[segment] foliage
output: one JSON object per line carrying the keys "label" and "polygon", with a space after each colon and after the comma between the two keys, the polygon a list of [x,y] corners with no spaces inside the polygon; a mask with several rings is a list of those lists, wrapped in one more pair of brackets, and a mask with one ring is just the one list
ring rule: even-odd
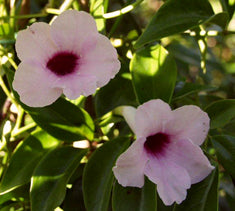
{"label": "foliage", "polygon": [[[23,1],[0,1],[0,137],[0,210],[30,210],[34,211],[73,210],[103,211],[110,210],[119,211],[130,210],[153,211],[158,210],[162,211],[195,210],[208,211],[225,210],[232,211],[235,204],[235,130],[235,35],[234,15],[235,1],[231,0],[150,0],[124,1],[118,0],[78,1],[74,0],[54,1]],[[50,23],[54,16],[68,9],[83,10],[91,13],[96,20],[98,30],[109,38],[117,50],[122,67],[118,74],[105,86],[99,89],[92,96],[69,100],[62,96],[54,104],[41,108],[31,108],[20,102],[18,94],[12,89],[12,81],[19,62],[14,46],[17,33],[31,24],[38,21]],[[211,120],[211,126],[207,139],[201,147],[216,168],[207,178],[191,187],[183,204],[166,207],[157,196],[156,186],[146,178],[143,189],[120,186],[113,176],[112,169],[118,156],[126,149],[134,139],[133,134],[119,112],[119,106],[130,105],[136,107],[149,100],[158,98],[164,100],[174,109],[184,105],[192,104],[198,106],[208,113]]]}

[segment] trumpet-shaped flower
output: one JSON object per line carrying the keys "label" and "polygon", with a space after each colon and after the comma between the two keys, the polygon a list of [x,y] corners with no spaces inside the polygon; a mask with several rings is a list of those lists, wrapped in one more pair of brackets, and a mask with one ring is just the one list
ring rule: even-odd
{"label": "trumpet-shaped flower", "polygon": [[88,96],[95,92],[97,87],[101,87],[107,84],[111,78],[113,78],[120,68],[120,63],[117,57],[117,53],[115,49],[111,44],[108,38],[98,33],[95,21],[88,13],[69,10],[59,15],[51,25],[41,22],[33,24],[26,29],[19,32],[16,41],[16,51],[21,62],[16,72],[13,83],[13,87],[18,93],[22,102],[33,107],[40,107],[48,105],[52,103],[63,94],[70,99],[76,99],[81,95]]}
{"label": "trumpet-shaped flower", "polygon": [[154,183],[157,184],[157,190],[161,199],[166,205],[170,205],[174,202],[180,203],[186,198],[187,192],[191,185],[200,181],[209,175],[213,168],[199,146],[203,143],[207,135],[209,128],[209,116],[198,107],[190,105],[181,107],[172,111],[168,104],[160,100],[152,100],[136,108],[127,106],[123,108],[122,113],[127,122],[136,135],[137,139],[124,153],[120,155],[113,170],[115,177],[122,186],[142,187],[144,184],[144,174]]}

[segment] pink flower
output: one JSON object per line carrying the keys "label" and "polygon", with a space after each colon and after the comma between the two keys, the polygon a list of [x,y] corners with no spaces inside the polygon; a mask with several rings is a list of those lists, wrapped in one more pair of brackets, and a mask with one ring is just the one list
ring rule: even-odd
{"label": "pink flower", "polygon": [[166,205],[170,205],[174,202],[180,203],[186,198],[187,192],[191,185],[204,179],[211,172],[213,168],[199,146],[202,144],[206,137],[209,129],[209,116],[198,107],[190,105],[182,107],[172,111],[168,104],[160,100],[152,100],[136,108],[125,106],[123,110],[123,115],[129,125],[136,135],[137,139],[124,153],[120,155],[113,170],[115,177],[122,186],[142,187],[144,184],[144,174],[154,183],[157,184],[157,190],[161,199]]}
{"label": "pink flower", "polygon": [[98,33],[95,21],[88,13],[71,10],[63,12],[51,25],[42,22],[33,24],[25,30],[18,33],[16,44],[16,48],[17,54],[21,62],[16,72],[13,83],[13,87],[18,93],[22,102],[33,107],[41,107],[51,104],[63,94],[70,99],[75,99],[82,95],[87,96],[92,94],[96,91],[97,87],[101,87],[107,84],[111,78],[113,78],[120,68],[120,63],[117,57],[117,53],[115,49],[111,44],[108,38]]}

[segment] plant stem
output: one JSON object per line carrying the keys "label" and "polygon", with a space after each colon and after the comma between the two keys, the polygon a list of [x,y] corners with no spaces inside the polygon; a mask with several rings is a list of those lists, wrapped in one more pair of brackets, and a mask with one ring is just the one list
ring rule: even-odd
{"label": "plant stem", "polygon": [[8,59],[8,60],[14,69],[17,70],[18,68],[17,64],[15,62],[11,57],[7,57]]}
{"label": "plant stem", "polygon": [[12,133],[14,134],[15,132],[13,131],[18,131],[21,125],[23,118],[24,114],[24,110],[20,107],[18,107],[18,114],[15,126]]}
{"label": "plant stem", "polygon": [[106,13],[101,16],[95,16],[94,18],[98,19],[101,18],[109,19],[118,17],[127,13],[131,12],[133,10],[144,1],[142,0],[137,0],[136,2],[125,7],[120,10],[117,10],[113,12]]}
{"label": "plant stem", "polygon": [[44,13],[46,14],[42,13],[38,13],[36,14],[32,14],[22,15],[8,16],[4,16],[0,17],[0,21],[2,19],[10,19],[8,18],[13,19],[23,19],[34,18],[45,17],[49,14]]}
{"label": "plant stem", "polygon": [[38,125],[34,122],[32,123],[27,125],[23,127],[18,129],[17,132],[12,133],[12,137],[14,137],[14,138],[31,129],[37,126]]}
{"label": "plant stem", "polygon": [[14,98],[11,94],[6,86],[4,81],[2,77],[0,75],[0,85],[2,88],[2,89],[7,96],[11,101],[13,103],[17,106],[18,104]]}

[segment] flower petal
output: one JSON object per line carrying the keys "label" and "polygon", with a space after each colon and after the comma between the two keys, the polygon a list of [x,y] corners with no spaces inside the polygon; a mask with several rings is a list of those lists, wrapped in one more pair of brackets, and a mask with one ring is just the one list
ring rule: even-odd
{"label": "flower petal", "polygon": [[24,60],[25,61],[29,60],[46,61],[57,49],[56,45],[53,42],[51,38],[50,31],[50,27],[48,24],[44,23],[40,22],[42,23],[35,23],[30,26],[26,29],[19,32],[17,36],[16,43],[16,48],[17,56],[18,56],[20,60]]}
{"label": "flower petal", "polygon": [[165,127],[165,123],[171,119],[172,113],[171,109],[168,104],[162,101],[163,100],[156,99],[158,100],[152,100],[145,103],[137,108],[136,117],[136,133],[137,137],[146,137],[157,133],[160,131],[164,133]]}
{"label": "flower petal", "polygon": [[27,105],[33,107],[40,107],[48,105],[52,103],[58,99],[62,93],[62,90],[57,88],[51,88],[51,83],[54,79],[38,66],[36,65],[33,66],[27,63],[21,62],[15,74],[14,80],[12,86],[13,84],[13,88],[17,91],[20,96],[21,101]]}
{"label": "flower petal", "polygon": [[75,10],[67,10],[57,17],[51,26],[51,34],[53,39],[61,50],[66,50],[73,51],[78,54],[81,49],[82,45],[87,38],[96,34],[98,35],[98,33],[95,21],[90,14],[87,13],[82,11],[79,12]]}
{"label": "flower petal", "polygon": [[168,129],[170,134],[174,134],[176,140],[177,139],[184,139],[188,138],[188,139],[192,140],[192,142],[198,145],[201,145],[205,139],[208,133],[210,120],[207,114],[208,113],[203,112],[199,107],[191,105],[187,105],[189,106],[184,106],[177,109],[173,111],[174,120],[170,122],[167,126]]}
{"label": "flower petal", "polygon": [[88,96],[94,93],[95,93],[97,87],[96,84],[96,80],[95,76],[89,75],[83,75],[74,73],[74,74],[69,75],[64,77],[58,78],[57,79],[57,80],[53,82],[53,87],[55,87],[62,88],[63,92],[67,98],[71,99],[75,99],[79,97],[81,95]]}
{"label": "flower petal", "polygon": [[180,166],[171,161],[164,158],[158,159],[154,157],[153,156],[146,165],[145,174],[150,180],[156,184],[157,184],[157,190],[160,197],[164,203],[166,205],[170,205],[175,202],[180,203],[185,199],[187,194],[187,190],[191,185],[190,178],[186,170]]}
{"label": "flower petal", "polygon": [[203,153],[201,149],[198,145],[193,144],[190,140],[178,140],[168,145],[165,156],[166,156],[174,162],[179,165],[186,169],[191,179],[191,183],[193,184],[199,182],[209,175],[214,168],[210,163],[206,156]]}
{"label": "flower petal", "polygon": [[82,60],[82,64],[79,69],[81,73],[85,72],[89,74],[95,75],[97,79],[97,86],[100,87],[106,85],[112,77],[113,79],[116,74],[117,74],[120,68],[120,63],[118,59],[117,51],[116,50],[112,45],[109,39],[103,35],[99,34],[96,44],[89,50],[87,50],[87,45],[86,41],[84,46],[81,54],[83,55]]}
{"label": "flower petal", "polygon": [[115,176],[119,183],[120,184],[125,187],[128,186],[137,187],[141,188],[144,184],[144,171],[145,165],[147,161],[147,158],[144,152],[143,148],[143,144],[146,140],[143,138],[137,140],[122,154],[121,154],[116,163],[116,167],[113,167],[113,172]]}
{"label": "flower petal", "polygon": [[122,112],[122,114],[129,126],[132,130],[135,134],[136,133],[135,124],[135,118],[136,112],[136,108],[135,108],[131,106],[123,106],[122,109],[121,114]]}

